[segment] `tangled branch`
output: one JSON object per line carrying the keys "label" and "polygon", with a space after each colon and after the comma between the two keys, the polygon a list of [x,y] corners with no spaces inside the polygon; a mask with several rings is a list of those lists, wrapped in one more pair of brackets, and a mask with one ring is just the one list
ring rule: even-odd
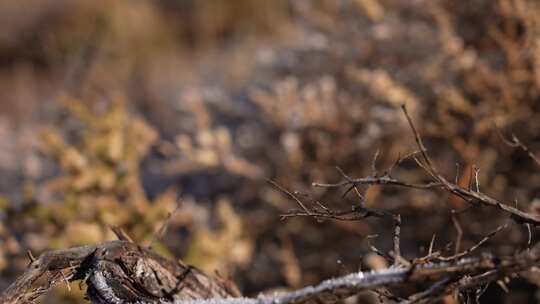
{"label": "tangled branch", "polygon": [[[504,203],[479,191],[479,185],[476,177],[476,189],[472,189],[472,184],[467,189],[449,181],[442,175],[437,170],[433,162],[429,156],[421,138],[405,106],[401,106],[408,121],[417,145],[419,149],[420,159],[415,154],[406,157],[412,157],[420,168],[433,180],[431,182],[418,184],[414,183],[410,183],[391,177],[392,171],[395,165],[382,176],[371,176],[359,178],[347,178],[343,181],[338,183],[312,183],[315,187],[338,188],[346,186],[353,188],[362,185],[388,185],[419,189],[443,189],[472,205],[482,205],[498,209],[509,214],[514,221],[521,224],[530,224],[536,226],[540,226],[540,218]],[[396,164],[401,162],[406,158],[399,158]]]}

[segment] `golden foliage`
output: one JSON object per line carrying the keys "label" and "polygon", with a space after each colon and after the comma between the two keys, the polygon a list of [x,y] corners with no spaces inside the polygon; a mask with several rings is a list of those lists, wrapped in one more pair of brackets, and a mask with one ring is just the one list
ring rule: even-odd
{"label": "golden foliage", "polygon": [[230,202],[225,199],[220,199],[217,203],[215,211],[220,223],[220,228],[216,230],[207,228],[201,227],[194,233],[192,242],[185,260],[195,265],[199,265],[209,273],[217,271],[221,274],[229,274],[238,267],[246,267],[251,259],[254,244],[246,230],[241,217],[233,209]]}

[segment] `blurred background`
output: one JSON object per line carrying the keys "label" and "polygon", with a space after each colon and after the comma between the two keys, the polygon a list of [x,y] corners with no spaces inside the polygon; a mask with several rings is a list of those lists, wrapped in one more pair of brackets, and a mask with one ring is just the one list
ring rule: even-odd
{"label": "blurred background", "polygon": [[[415,150],[414,140],[399,106],[406,103],[440,172],[466,186],[473,166],[478,166],[481,191],[532,213],[540,206],[540,167],[523,151],[504,144],[496,129],[509,137],[513,132],[534,153],[540,150],[540,4],[534,0],[381,0],[206,0],[128,0],[106,1],[80,0],[4,0],[0,2],[0,269],[0,290],[4,289],[27,265],[26,249],[37,255],[48,248],[61,248],[115,239],[109,227],[120,226],[138,242],[170,258],[180,258],[209,272],[232,277],[247,296],[275,288],[296,288],[353,271],[384,267],[385,262],[370,252],[371,244],[385,252],[392,248],[392,224],[376,219],[357,222],[317,221],[307,218],[279,219],[296,204],[266,181],[270,179],[300,196],[308,206],[322,201],[328,208],[347,209],[359,202],[355,193],[310,187],[312,182],[338,182],[341,178],[336,165],[352,177],[370,176],[372,160],[378,149],[378,171],[383,172],[400,156]],[[402,214],[402,255],[412,258],[424,255],[434,233],[436,237],[435,248],[443,251],[457,237],[450,211],[465,208],[465,202],[443,193],[384,187],[370,187],[365,194],[365,206]],[[471,246],[507,219],[507,215],[485,208],[474,208],[458,216],[464,230],[462,249]],[[509,284],[510,294],[494,283],[481,299],[487,303],[534,302],[539,299],[535,280],[517,279]],[[510,255],[527,247],[527,229],[516,225],[491,240],[479,250]],[[61,286],[40,300],[44,303],[85,303],[76,282],[71,289]],[[411,162],[405,162],[393,175],[408,181],[426,181],[428,177]],[[349,303],[380,303],[378,295],[366,291]],[[179,203],[162,238],[153,237]],[[401,290],[396,293],[404,295],[413,290]],[[444,303],[457,303],[451,296]]]}

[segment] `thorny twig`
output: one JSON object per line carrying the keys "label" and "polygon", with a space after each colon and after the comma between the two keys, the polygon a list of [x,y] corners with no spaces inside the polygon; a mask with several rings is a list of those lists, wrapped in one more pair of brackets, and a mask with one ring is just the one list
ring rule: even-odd
{"label": "thorny twig", "polygon": [[482,245],[488,241],[494,236],[501,231],[505,229],[509,226],[509,222],[505,224],[498,227],[487,235],[483,237],[480,241],[469,248],[461,252],[456,252],[454,255],[446,257],[437,257],[437,260],[442,261],[450,261],[459,259],[464,257],[470,254]]}
{"label": "thorny twig", "polygon": [[297,198],[297,196],[293,194],[289,191],[280,185],[276,182],[269,179],[270,180],[267,180],[269,183],[282,192],[286,194],[291,198],[295,200],[296,202],[305,213],[305,214],[310,216],[312,215],[309,209],[305,206],[301,200]]}
{"label": "thorny twig", "polygon": [[[344,186],[351,187],[361,185],[389,185],[419,189],[443,189],[461,198],[473,206],[478,204],[490,207],[496,208],[510,215],[513,220],[521,224],[529,223],[535,226],[540,226],[540,219],[536,216],[520,210],[508,204],[505,204],[481,192],[470,189],[466,189],[454,183],[450,182],[438,172],[429,156],[420,136],[405,107],[406,106],[402,106],[403,111],[408,121],[421,155],[421,160],[413,156],[417,164],[432,178],[432,182],[426,183],[410,183],[391,177],[390,173],[380,176],[372,176],[350,179],[337,183],[313,183],[313,186],[319,187],[336,188]],[[477,190],[480,190],[477,184]]]}
{"label": "thorny twig", "polygon": [[[383,210],[363,207],[362,203],[355,205],[349,210],[334,210],[327,207],[320,202],[316,200],[317,207],[308,208],[306,204],[297,196],[274,181],[269,181],[272,185],[295,201],[301,209],[295,209],[281,215],[282,219],[293,217],[303,217],[301,216],[311,217],[317,219],[328,219],[346,221],[355,221],[372,217],[384,219],[389,219],[395,222],[396,221],[395,216]],[[357,194],[361,196],[360,193]]]}
{"label": "thorny twig", "polygon": [[515,147],[519,148],[527,154],[536,164],[540,166],[540,158],[537,157],[534,152],[531,151],[526,145],[522,143],[518,137],[514,134],[511,135],[511,140],[507,139],[497,127],[496,129],[497,131],[499,136],[504,143],[511,147]]}
{"label": "thorny twig", "polygon": [[[406,158],[399,157],[392,167],[381,176],[377,176],[376,162],[378,155],[378,151],[376,152],[372,162],[372,176],[360,178],[351,178],[341,169],[337,168],[344,181],[336,184],[313,183],[314,186],[323,187],[336,187],[347,186],[346,194],[352,189],[356,189],[360,185],[390,185],[421,189],[429,189],[442,188],[463,199],[470,204],[465,210],[480,204],[498,208],[510,214],[512,219],[519,223],[523,223],[528,226],[540,224],[540,219],[496,200],[480,192],[479,175],[480,169],[475,166],[471,167],[468,189],[458,186],[457,182],[451,183],[438,172],[429,156],[421,138],[405,107],[402,108],[413,133],[419,151],[406,156],[413,158],[416,162],[432,179],[430,183],[417,184],[404,182],[391,176],[392,170]],[[371,245],[371,250],[389,260],[396,266],[405,265],[409,268],[435,261],[442,262],[453,262],[468,256],[499,232],[508,227],[509,223],[502,225],[484,237],[478,242],[464,251],[460,251],[463,230],[456,215],[464,211],[452,211],[452,220],[457,232],[454,254],[450,256],[442,256],[440,251],[433,252],[434,235],[430,244],[428,255],[422,258],[415,259],[410,263],[401,257],[400,246],[400,229],[401,219],[399,215],[394,216],[384,211],[376,210],[377,214],[391,216],[394,221],[394,249],[391,257]],[[466,281],[464,277],[445,278],[434,284],[428,289],[409,298],[403,303],[411,303],[422,302],[427,299],[433,300],[435,294],[447,294],[451,285],[456,291],[462,286],[471,286],[470,280],[475,280],[469,274]],[[328,208],[292,212],[283,216],[305,216],[329,218],[340,220],[357,220],[372,216],[367,212],[372,210],[362,206],[349,212],[335,211]],[[485,280],[485,274],[478,276],[478,280]],[[421,159],[416,158],[417,153],[421,155]],[[307,209],[304,204],[300,205]],[[360,211],[364,213],[355,213]]]}
{"label": "thorny twig", "polygon": [[182,200],[182,196],[180,195],[176,201],[175,206],[175,208],[170,212],[168,214],[163,223],[157,232],[155,232],[150,243],[148,247],[152,248],[155,243],[156,242],[163,238],[168,228],[170,222],[173,216],[177,213],[181,206]]}

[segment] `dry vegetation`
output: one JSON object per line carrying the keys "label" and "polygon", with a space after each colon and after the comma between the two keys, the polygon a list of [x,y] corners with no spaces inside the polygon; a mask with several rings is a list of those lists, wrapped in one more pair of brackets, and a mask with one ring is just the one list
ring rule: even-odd
{"label": "dry vegetation", "polygon": [[[481,257],[481,251],[499,257],[516,257],[537,242],[535,217],[540,206],[540,5],[533,0],[415,1],[384,0],[308,1],[170,1],[116,1],[104,5],[89,1],[34,0],[25,8],[15,0],[0,2],[0,26],[8,30],[0,36],[0,291],[6,287],[28,266],[27,249],[33,253],[114,239],[110,227],[121,226],[133,239],[167,257],[178,257],[206,271],[230,275],[247,296],[277,288],[294,289],[358,270],[383,269],[396,262],[402,266],[417,262],[419,257],[440,261],[458,254]],[[482,290],[481,303],[538,302],[538,276],[531,272],[511,278],[503,275],[493,282],[444,297],[445,304],[472,299]],[[372,303],[401,300],[417,292],[435,290],[420,281],[388,289],[362,292],[350,303]],[[39,300],[45,303],[83,303],[83,290],[74,282],[70,289],[61,284]],[[409,154],[419,150],[400,105],[405,104],[429,155]],[[395,222],[385,215],[401,215],[399,249],[395,241]],[[339,187],[312,187],[312,183],[331,184],[343,182]],[[432,189],[410,189],[399,185],[422,185]],[[166,221],[168,230],[158,232]]]}

